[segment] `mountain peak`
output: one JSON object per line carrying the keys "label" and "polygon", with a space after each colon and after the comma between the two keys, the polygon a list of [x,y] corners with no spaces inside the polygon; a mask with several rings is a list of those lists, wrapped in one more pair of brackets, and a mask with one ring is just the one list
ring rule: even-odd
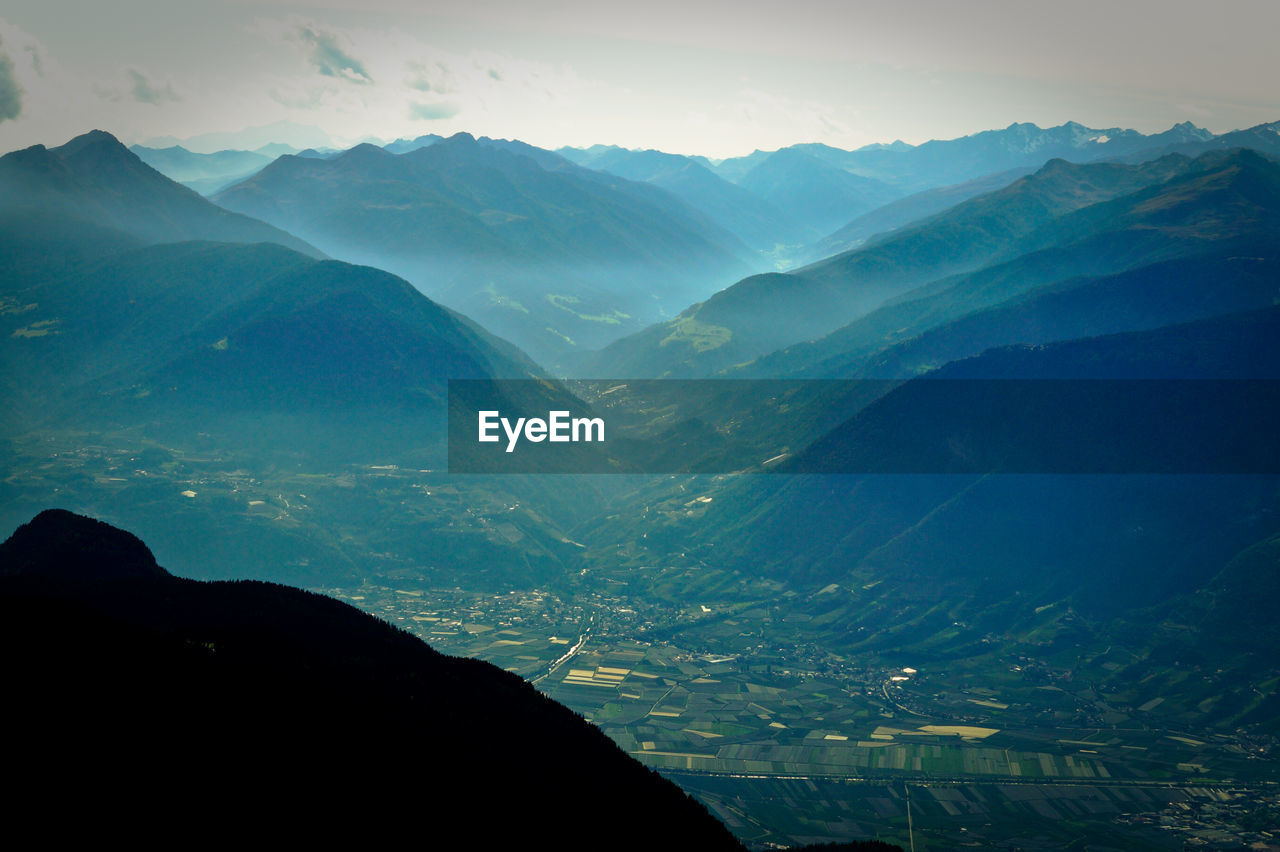
{"label": "mountain peak", "polygon": [[342,161],[353,159],[375,159],[379,160],[395,156],[395,155],[381,147],[367,142],[356,145],[342,153],[335,159]]}
{"label": "mountain peak", "polygon": [[152,579],[169,576],[157,563],[149,548],[137,537],[100,521],[59,509],[47,509],[17,529],[0,547],[0,576],[26,576],[73,581],[140,579]]}
{"label": "mountain peak", "polygon": [[108,132],[101,130],[95,129],[75,137],[60,147],[54,149],[59,155],[66,156],[75,155],[87,150],[118,150],[127,152],[128,150],[115,136]]}

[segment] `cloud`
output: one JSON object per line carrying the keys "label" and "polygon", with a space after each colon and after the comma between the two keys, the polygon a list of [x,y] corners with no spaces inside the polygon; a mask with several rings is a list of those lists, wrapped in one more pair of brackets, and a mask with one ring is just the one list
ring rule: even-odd
{"label": "cloud", "polygon": [[135,67],[126,67],[125,72],[130,82],[130,93],[133,99],[141,103],[157,105],[183,100],[167,82],[162,85],[158,85],[149,80],[145,74]]}
{"label": "cloud", "polygon": [[0,42],[0,122],[17,118],[22,110],[22,98],[23,90],[17,79],[16,70],[13,61],[3,46],[3,42]]}
{"label": "cloud", "polygon": [[428,62],[411,62],[407,64],[412,76],[406,82],[407,86],[418,91],[433,92],[441,94],[448,94],[457,91],[458,83],[455,75],[448,64],[443,61],[437,60]]}
{"label": "cloud", "polygon": [[320,74],[358,84],[372,84],[373,80],[362,62],[344,51],[340,45],[337,34],[324,31],[313,25],[298,25],[295,37],[308,49],[308,58]]}
{"label": "cloud", "polygon": [[410,103],[408,112],[411,119],[422,120],[439,120],[452,118],[461,112],[461,107],[451,103],[444,102],[431,104]]}

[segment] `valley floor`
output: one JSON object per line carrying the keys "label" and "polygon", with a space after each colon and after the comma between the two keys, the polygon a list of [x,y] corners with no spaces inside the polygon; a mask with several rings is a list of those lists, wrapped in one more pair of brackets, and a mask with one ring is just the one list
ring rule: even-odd
{"label": "valley floor", "polygon": [[[1161,725],[1152,708],[1128,708],[1070,682],[1021,683],[1023,670],[1053,671],[1052,661],[1026,658],[992,674],[959,662],[934,671],[909,659],[854,663],[811,645],[762,645],[758,628],[769,611],[767,588],[757,602],[724,603],[708,588],[707,603],[671,609],[611,588],[618,583],[587,576],[570,601],[550,589],[483,595],[452,590],[397,589],[381,586],[322,590],[410,630],[445,652],[484,658],[534,681],[542,691],[594,721],[626,751],[677,781],[753,847],[876,838],[907,845],[907,795],[910,801],[917,850],[964,847],[1037,849],[1086,848],[1149,849],[1228,848],[1276,842],[1265,830],[1280,804],[1280,786],[1268,757],[1276,744],[1271,737]],[[689,640],[708,631],[716,637],[716,651]]]}

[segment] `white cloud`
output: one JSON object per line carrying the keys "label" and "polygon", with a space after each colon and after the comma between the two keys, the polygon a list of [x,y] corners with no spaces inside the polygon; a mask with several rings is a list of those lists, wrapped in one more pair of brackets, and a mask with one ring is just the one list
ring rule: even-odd
{"label": "white cloud", "polygon": [[143,71],[131,66],[124,69],[129,81],[129,93],[136,102],[157,105],[175,102],[182,100],[181,96],[176,93],[170,83],[156,84]]}
{"label": "white cloud", "polygon": [[16,119],[21,114],[23,89],[18,80],[14,62],[6,50],[2,39],[0,39],[0,122]]}
{"label": "white cloud", "polygon": [[418,120],[440,120],[452,118],[460,113],[462,109],[459,105],[447,102],[425,104],[421,103],[409,103],[409,117]]}

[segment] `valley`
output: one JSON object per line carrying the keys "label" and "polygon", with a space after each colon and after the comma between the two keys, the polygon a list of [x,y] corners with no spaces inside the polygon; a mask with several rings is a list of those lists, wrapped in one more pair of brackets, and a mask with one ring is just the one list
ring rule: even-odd
{"label": "valley", "polygon": [[[1280,123],[1216,135],[1187,124],[1154,135],[1066,124],[1042,130],[1026,123],[951,140],[851,150],[808,144],[721,161],[605,146],[551,149],[463,132],[332,150],[198,160],[188,150],[130,149],[102,130],[0,157],[0,388],[0,530],[16,529],[55,506],[131,530],[191,589],[263,581],[308,589],[374,633],[390,624],[492,677],[592,736],[628,772],[673,796],[716,842],[759,849],[882,839],[903,848],[1115,849],[1268,848],[1280,833],[1280,629],[1259,604],[1280,594],[1280,485],[1275,474],[1275,378],[1280,375]],[[519,417],[571,409],[609,420],[608,438],[583,465],[476,474],[452,443],[454,418],[474,438],[477,407]],[[528,785],[580,741],[537,738],[511,716],[481,731],[446,715],[408,749],[363,730],[352,741],[388,760],[422,757],[465,727],[448,755],[479,780],[496,754]],[[441,692],[480,708],[494,696],[466,680],[439,680]],[[138,152],[213,194],[211,201],[145,165]],[[482,406],[449,385],[497,389]],[[599,826],[631,803],[623,797],[591,815]],[[85,678],[107,677],[75,640]],[[216,641],[194,637],[177,654],[213,652]],[[677,782],[716,820],[645,769]]]}
{"label": "valley", "polygon": [[[905,845],[904,783],[913,789],[917,848],[994,845],[1021,836],[1029,849],[1051,849],[1074,835],[1106,839],[1118,848],[1176,848],[1195,837],[1228,845],[1241,839],[1240,819],[1280,803],[1280,789],[1271,756],[1279,744],[1273,735],[1207,724],[1197,708],[1215,702],[1224,691],[1273,692],[1280,672],[1258,673],[1247,685],[1203,671],[1188,671],[1166,696],[1132,706],[1124,662],[1149,652],[1141,646],[1079,647],[1056,653],[1039,643],[998,636],[981,655],[920,661],[916,654],[844,657],[823,647],[811,620],[783,602],[798,595],[771,583],[751,584],[709,568],[655,570],[662,588],[693,591],[677,600],[627,590],[636,576],[592,571],[574,578],[568,593],[543,588],[481,596],[456,589],[409,589],[370,585],[320,590],[410,630],[443,651],[487,660],[530,679],[539,689],[594,722],[629,753],[689,789],[747,842],[802,842],[886,838]],[[1041,636],[1063,629],[1060,618],[1046,618]],[[784,798],[786,809],[767,804]]]}

